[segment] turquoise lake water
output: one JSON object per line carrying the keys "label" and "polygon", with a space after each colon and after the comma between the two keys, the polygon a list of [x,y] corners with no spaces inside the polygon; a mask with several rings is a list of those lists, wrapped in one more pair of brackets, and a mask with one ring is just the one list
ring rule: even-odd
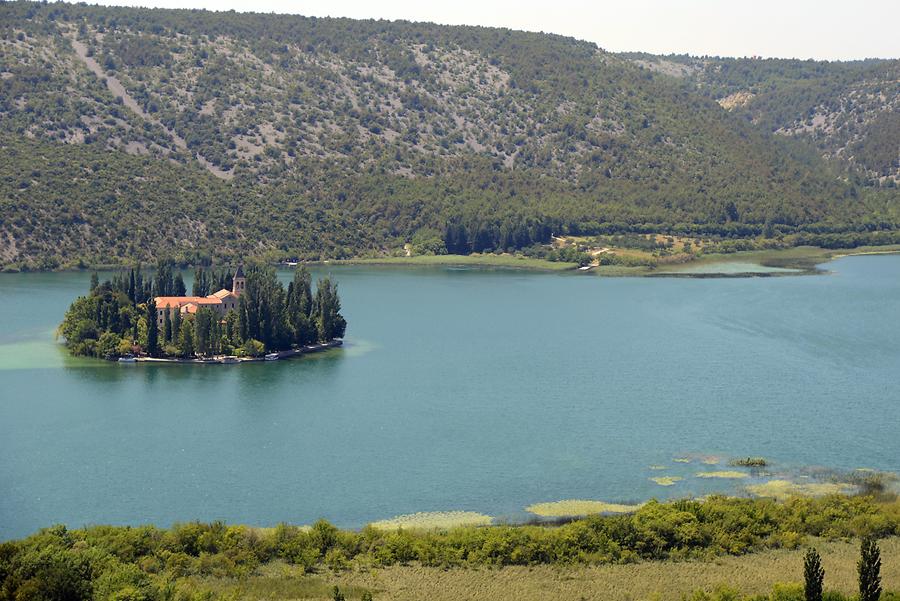
{"label": "turquoise lake water", "polygon": [[[69,358],[53,341],[52,331],[69,303],[88,286],[89,273],[0,275],[0,539],[19,537],[56,522],[70,525],[154,523],[162,526],[193,519],[271,525],[281,521],[304,524],[323,517],[345,527],[418,511],[473,510],[500,518],[521,519],[531,503],[579,498],[621,502],[738,490],[739,483],[694,477],[699,470],[729,469],[723,465],[729,456],[763,455],[776,462],[777,470],[817,465],[851,470],[856,468],[900,469],[900,256],[849,257],[826,265],[832,274],[770,278],[602,278],[591,275],[532,273],[486,269],[337,267],[329,270],[337,279],[349,325],[346,348],[287,362],[227,366],[117,365]],[[685,478],[670,488],[658,486],[648,478],[676,474]],[[699,457],[722,457],[721,468],[704,465]],[[693,463],[674,463],[673,458],[687,456]]]}

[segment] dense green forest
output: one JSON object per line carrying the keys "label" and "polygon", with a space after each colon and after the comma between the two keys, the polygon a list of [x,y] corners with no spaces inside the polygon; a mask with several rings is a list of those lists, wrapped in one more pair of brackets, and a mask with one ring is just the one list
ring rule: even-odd
{"label": "dense green forest", "polygon": [[[313,293],[310,272],[301,266],[297,268],[286,290],[277,278],[273,267],[253,265],[246,268],[246,289],[239,297],[236,309],[230,309],[223,316],[211,308],[201,307],[194,314],[171,310],[165,313],[162,328],[158,323],[155,296],[185,296],[186,288],[181,275],[169,260],[162,260],[156,267],[154,276],[145,278],[139,267],[101,283],[94,276],[88,295],[76,299],[69,308],[58,331],[73,354],[111,359],[128,354],[187,359],[219,355],[260,356],[269,351],[285,350],[344,337],[347,323],[340,313],[341,307],[336,284],[328,277],[319,280]],[[209,295],[214,283],[219,283],[217,290],[230,285],[229,270],[211,271],[200,268],[195,273],[193,293],[199,296]]]}
{"label": "dense green forest", "polygon": [[[458,253],[517,250],[548,242],[551,236],[661,232],[728,239],[803,233],[853,244],[878,243],[900,229],[900,194],[896,186],[896,61],[833,63],[615,55],[588,43],[561,36],[476,27],[185,10],[157,10],[21,2],[0,3],[0,230],[0,269],[36,269],[130,263],[174,255],[180,263],[226,262],[240,257],[311,260],[397,253],[410,241],[425,252]],[[819,106],[843,106],[834,127],[820,128]],[[723,110],[723,98],[749,90],[753,102]]]}
{"label": "dense green forest", "polygon": [[[0,599],[192,600],[220,598],[210,587],[215,578],[243,581],[260,572],[276,580],[278,572],[266,567],[281,564],[302,567],[305,572],[338,573],[354,566],[369,569],[399,564],[417,563],[426,566],[473,568],[549,564],[555,565],[629,563],[651,560],[711,559],[725,554],[738,555],[769,548],[795,548],[805,544],[807,537],[838,538],[865,536],[869,539],[900,534],[900,515],[897,503],[866,497],[831,496],[819,499],[797,498],[781,503],[770,500],[711,497],[703,501],[650,502],[630,515],[589,517],[558,525],[463,527],[439,531],[381,530],[370,526],[358,531],[339,530],[324,520],[304,528],[284,524],[265,529],[212,523],[186,523],[169,528],[95,526],[75,531],[56,525],[24,539],[0,544]],[[790,588],[777,598],[783,601],[804,600],[803,589]],[[878,574],[871,557],[866,572],[871,585]],[[282,587],[275,596],[296,598],[297,591]],[[730,596],[700,596],[695,599],[740,599],[736,592]],[[802,580],[802,565],[797,565],[797,580]],[[878,547],[868,542],[870,556]],[[835,595],[827,598],[836,601],[845,597]],[[884,593],[882,600],[898,598]]]}

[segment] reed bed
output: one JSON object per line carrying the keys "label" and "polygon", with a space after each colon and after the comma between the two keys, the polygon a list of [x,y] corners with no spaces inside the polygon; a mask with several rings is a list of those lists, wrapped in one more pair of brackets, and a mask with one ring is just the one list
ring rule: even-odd
{"label": "reed bed", "polygon": [[398,516],[390,519],[374,522],[369,525],[380,530],[414,529],[419,530],[437,530],[468,526],[489,526],[493,520],[491,516],[469,511],[446,511],[444,512],[423,512]]}
{"label": "reed bed", "polygon": [[763,483],[749,485],[745,487],[747,491],[756,496],[783,499],[794,496],[813,497],[824,496],[832,494],[848,494],[854,490],[855,486],[841,482],[820,482],[798,483],[782,479],[775,479]]}
{"label": "reed bed", "polygon": [[663,476],[659,477],[654,477],[648,478],[652,481],[661,486],[666,486],[666,487],[675,485],[678,482],[683,480],[683,478],[679,476]]}
{"label": "reed bed", "polygon": [[594,500],[585,500],[575,499],[533,504],[525,509],[529,512],[544,517],[558,517],[581,516],[605,513],[630,513],[640,508],[643,504],[623,504]]}
{"label": "reed bed", "polygon": [[727,479],[741,479],[750,477],[748,473],[734,470],[721,470],[717,471],[711,471],[699,472],[695,474],[696,477],[710,479],[714,478]]}

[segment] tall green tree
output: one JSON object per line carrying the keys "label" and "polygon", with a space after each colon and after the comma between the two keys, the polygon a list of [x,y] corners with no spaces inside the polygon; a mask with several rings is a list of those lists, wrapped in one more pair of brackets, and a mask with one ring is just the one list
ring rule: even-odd
{"label": "tall green tree", "polygon": [[135,271],[133,268],[130,270],[130,274],[128,290],[128,296],[131,301],[135,303],[136,297],[136,282]]}
{"label": "tall green tree", "polygon": [[223,327],[222,336],[224,343],[233,347],[239,347],[243,342],[240,333],[240,328],[238,316],[238,311],[231,309],[226,314]]}
{"label": "tall green tree", "polygon": [[168,344],[172,342],[173,336],[172,337],[173,327],[171,313],[171,311],[167,306],[164,312],[163,342],[164,344]]}
{"label": "tall green tree", "polygon": [[876,541],[873,537],[867,537],[862,540],[861,547],[860,558],[857,565],[858,569],[859,591],[859,601],[879,601],[881,594],[881,579],[880,570],[881,564],[880,551]]}
{"label": "tall green tree", "polygon": [[273,267],[256,265],[245,269],[246,287],[239,300],[238,313],[242,340],[255,339],[260,341],[268,348],[286,348],[290,343],[291,338],[288,323],[285,317],[285,293],[283,285],[278,281]]}
{"label": "tall green tree", "polygon": [[192,289],[192,296],[207,296],[213,292],[211,288],[212,284],[212,278],[210,277],[215,275],[202,267],[198,267],[194,273],[194,279]]}
{"label": "tall green tree", "polygon": [[196,353],[202,356],[209,356],[215,353],[217,346],[217,331],[218,315],[211,309],[205,307],[198,310],[194,319],[194,338]]}
{"label": "tall green tree", "polygon": [[181,330],[182,322],[182,317],[181,313],[179,309],[170,310],[172,314],[171,333],[171,343],[177,345],[179,338]]}
{"label": "tall green tree", "polygon": [[824,569],[821,564],[821,557],[815,548],[811,548],[806,551],[804,562],[804,587],[805,601],[822,601],[824,580]]}
{"label": "tall green tree", "polygon": [[175,296],[186,296],[186,287],[180,272],[175,275],[172,294]]}
{"label": "tall green tree", "polygon": [[299,266],[294,273],[293,280],[289,284],[287,294],[287,316],[291,331],[292,343],[302,346],[316,341],[317,335],[316,327],[311,318],[312,304],[311,275],[305,266]]}
{"label": "tall green tree", "polygon": [[345,336],[346,321],[340,313],[341,305],[337,290],[337,286],[329,276],[318,281],[313,308],[313,313],[319,340],[324,342]]}
{"label": "tall green tree", "polygon": [[145,350],[149,355],[153,357],[157,355],[159,350],[158,335],[158,331],[157,310],[155,300],[151,298],[147,303],[145,315],[147,331],[147,345]]}
{"label": "tall green tree", "polygon": [[185,319],[181,322],[178,343],[179,356],[183,358],[191,358],[195,353],[194,329],[190,319]]}

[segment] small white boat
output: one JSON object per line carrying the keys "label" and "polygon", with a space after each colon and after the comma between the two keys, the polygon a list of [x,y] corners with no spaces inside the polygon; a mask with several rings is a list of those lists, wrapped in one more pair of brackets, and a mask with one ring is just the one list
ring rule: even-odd
{"label": "small white boat", "polygon": [[265,355],[265,360],[268,361],[274,361],[279,359],[280,357],[278,353],[270,353]]}
{"label": "small white boat", "polygon": [[118,358],[118,362],[121,363],[135,363],[137,358],[133,355],[125,355],[123,356]]}

